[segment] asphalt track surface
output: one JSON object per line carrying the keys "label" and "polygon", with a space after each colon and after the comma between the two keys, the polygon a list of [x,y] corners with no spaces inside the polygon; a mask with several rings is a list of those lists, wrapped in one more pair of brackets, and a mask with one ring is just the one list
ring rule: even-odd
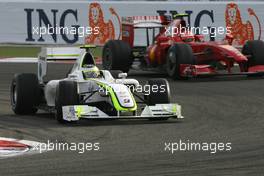
{"label": "asphalt track surface", "polygon": [[[226,77],[195,79],[187,81],[177,81],[169,80],[172,93],[172,100],[182,105],[185,118],[182,122],[171,120],[164,122],[153,122],[145,120],[86,121],[71,125],[59,125],[50,114],[40,113],[35,116],[17,116],[10,110],[9,99],[9,86],[14,73],[29,72],[36,72],[36,64],[14,64],[0,63],[0,136],[44,142],[48,140],[66,142],[100,142],[100,151],[87,151],[81,155],[74,151],[52,151],[39,154],[21,156],[0,160],[0,175],[77,175],[152,175],[202,175],[251,175],[264,175],[264,132],[263,128],[264,122],[264,79],[249,79],[245,77]],[[207,151],[177,151],[173,154],[163,150],[166,142],[180,142],[178,140],[198,142],[232,142],[232,150],[213,154]],[[58,64],[51,64],[49,73],[58,78],[62,77],[69,66]],[[149,73],[145,74],[136,72],[132,72],[130,77],[134,77],[144,82],[147,78],[163,77],[164,75]]]}

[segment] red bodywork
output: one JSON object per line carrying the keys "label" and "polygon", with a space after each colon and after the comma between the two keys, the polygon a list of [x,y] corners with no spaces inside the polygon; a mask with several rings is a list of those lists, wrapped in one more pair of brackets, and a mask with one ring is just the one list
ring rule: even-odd
{"label": "red bodywork", "polygon": [[[134,43],[134,36],[135,38],[134,30],[138,28],[145,28],[147,29],[156,28],[152,26],[159,25],[159,33],[155,35],[153,43],[148,45],[146,49],[145,58],[146,63],[151,67],[155,67],[166,64],[166,57],[168,49],[175,43],[185,43],[191,46],[195,59],[195,65],[183,64],[180,65],[180,75],[184,77],[190,76],[209,75],[214,75],[227,74],[231,75],[240,74],[253,74],[259,72],[264,72],[264,65],[260,65],[249,67],[247,63],[250,56],[246,56],[241,53],[241,48],[236,48],[231,45],[232,41],[232,36],[227,35],[224,41],[217,42],[215,41],[204,41],[204,35],[197,35],[193,34],[189,31],[185,31],[185,33],[178,33],[173,31],[173,35],[168,35],[166,29],[169,27],[178,28],[178,32],[182,24],[182,19],[169,20],[162,16],[141,16],[139,17],[131,17],[123,18],[122,31],[122,40],[128,42],[132,48],[135,48]],[[222,69],[227,71],[219,73],[217,67],[212,66],[212,63],[218,63],[222,65]],[[233,70],[234,65],[239,65],[239,72]],[[144,24],[140,26],[140,21]]]}

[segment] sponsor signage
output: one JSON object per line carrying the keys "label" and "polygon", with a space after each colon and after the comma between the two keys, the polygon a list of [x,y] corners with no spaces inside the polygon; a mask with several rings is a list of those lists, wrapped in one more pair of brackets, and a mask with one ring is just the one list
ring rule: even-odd
{"label": "sponsor signage", "polygon": [[[0,2],[0,20],[1,24],[0,33],[0,43],[44,44],[80,44],[87,43],[91,44],[102,45],[109,39],[120,39],[122,31],[121,19],[131,16],[137,20],[146,20],[139,17],[145,16],[154,17],[160,15],[173,15],[179,13],[183,13],[188,14],[187,22],[190,26],[197,27],[230,27],[235,40],[236,44],[241,45],[247,40],[258,39],[264,39],[262,30],[264,19],[263,10],[264,2],[208,2],[115,2],[59,2],[16,2]],[[135,32],[135,44],[145,44],[145,31],[140,29]],[[216,40],[224,39],[224,35],[217,35]],[[210,39],[209,34],[205,39]]]}

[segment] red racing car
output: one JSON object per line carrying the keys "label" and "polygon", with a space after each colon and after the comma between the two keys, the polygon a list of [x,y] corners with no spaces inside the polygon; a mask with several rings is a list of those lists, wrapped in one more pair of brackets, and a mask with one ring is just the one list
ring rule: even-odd
{"label": "red racing car", "polygon": [[[113,70],[120,70],[127,73],[131,68],[145,70],[161,70],[166,71],[169,76],[175,79],[182,79],[190,77],[225,75],[243,75],[260,76],[264,75],[264,42],[259,40],[247,41],[243,47],[235,47],[231,46],[233,38],[232,35],[226,35],[225,40],[221,41],[204,41],[204,36],[199,34],[193,34],[186,22],[184,18],[188,15],[182,14],[177,14],[172,17],[164,16],[144,16],[128,17],[122,18],[122,40],[110,40],[104,45],[102,62],[104,69]],[[137,30],[146,30],[146,46],[135,46],[133,41]]]}

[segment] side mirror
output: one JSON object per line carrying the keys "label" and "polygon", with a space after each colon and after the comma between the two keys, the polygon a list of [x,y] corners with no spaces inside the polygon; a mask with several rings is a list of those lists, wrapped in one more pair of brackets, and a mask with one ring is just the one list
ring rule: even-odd
{"label": "side mirror", "polygon": [[127,73],[119,73],[118,75],[118,79],[119,78],[125,79],[127,77]]}

